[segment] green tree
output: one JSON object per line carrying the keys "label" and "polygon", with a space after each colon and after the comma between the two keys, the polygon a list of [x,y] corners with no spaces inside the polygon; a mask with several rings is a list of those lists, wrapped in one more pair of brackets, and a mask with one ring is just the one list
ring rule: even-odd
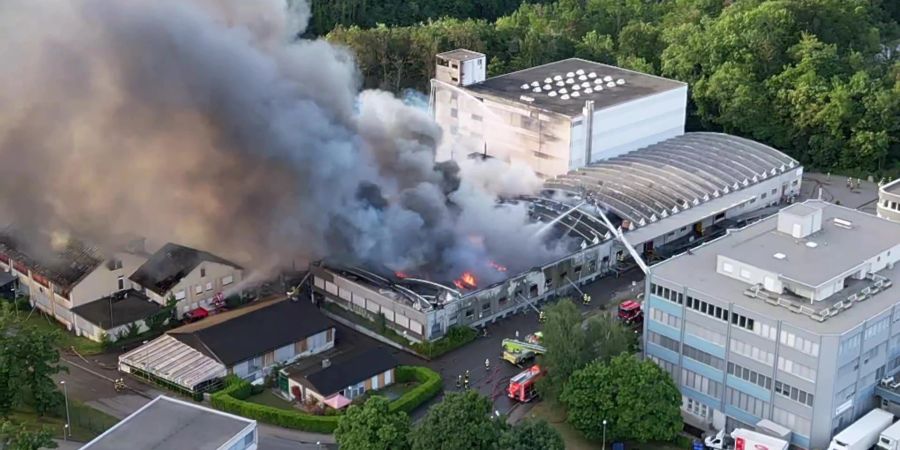
{"label": "green tree", "polygon": [[11,422],[7,421],[0,424],[0,448],[7,450],[37,450],[47,448],[56,448],[59,446],[52,440],[52,434],[48,429],[30,430],[25,425],[16,425]]}
{"label": "green tree", "polygon": [[520,422],[503,433],[500,440],[499,448],[503,450],[565,450],[565,445],[560,433],[546,422],[542,420],[528,419]]}
{"label": "green tree", "polygon": [[403,412],[390,412],[389,401],[382,396],[373,396],[362,405],[352,405],[340,419],[334,435],[340,447],[349,450],[404,450],[409,448],[408,437],[410,429],[410,418]]}
{"label": "green tree", "polygon": [[447,393],[442,402],[433,406],[419,424],[410,433],[411,450],[493,450],[497,448],[501,436],[506,429],[505,418],[492,418],[492,404],[490,400],[474,391],[468,391],[460,393]]}
{"label": "green tree", "polygon": [[603,420],[607,420],[606,433],[608,439],[645,441],[674,440],[682,429],[682,419],[680,413],[681,396],[670,375],[650,361],[641,361],[633,355],[623,355],[612,358],[608,363],[597,361],[574,373],[567,383],[560,398],[567,409],[569,423],[590,439],[601,439],[604,431]]}
{"label": "green tree", "polygon": [[1,304],[0,309],[0,415],[5,415],[14,407],[28,400],[40,415],[45,414],[58,405],[62,398],[51,376],[66,369],[59,365],[59,353],[57,348],[60,337],[59,331],[55,329],[45,330],[29,324],[14,314],[8,304]]}

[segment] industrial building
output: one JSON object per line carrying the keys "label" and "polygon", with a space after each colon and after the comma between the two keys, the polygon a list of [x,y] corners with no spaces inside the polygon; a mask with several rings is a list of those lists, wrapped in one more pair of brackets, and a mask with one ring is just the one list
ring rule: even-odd
{"label": "industrial building", "polygon": [[606,159],[547,181],[541,195],[504,200],[527,204],[532,220],[553,224],[557,238],[569,240],[571,253],[562,258],[521,273],[511,273],[502,281],[484,286],[477,282],[454,284],[447,281],[399,277],[389,270],[345,266],[323,262],[312,266],[314,295],[374,321],[383,315],[386,325],[414,341],[440,339],[452,325],[478,326],[535,306],[557,296],[573,292],[576,287],[626,267],[631,253],[616,237],[621,233],[646,260],[662,258],[723,233],[727,229],[772,213],[780,206],[798,196],[803,169],[795,160],[770,147],[749,140],[718,133],[686,133],[623,155]]}
{"label": "industrial building", "polygon": [[877,216],[900,223],[900,177],[898,179],[879,187],[879,197],[877,205]]}
{"label": "industrial building", "polygon": [[647,306],[643,340],[645,354],[670,373],[681,390],[685,420],[703,429],[756,428],[761,421],[769,420],[792,430],[789,441],[799,449],[826,448],[832,436],[888,397],[878,385],[900,369],[900,294],[890,286],[900,275],[900,224],[816,199],[790,206],[773,215],[651,267],[646,282]]}
{"label": "industrial building", "polygon": [[432,81],[431,106],[435,118],[453,144],[444,146],[446,152],[438,155],[438,160],[463,159],[474,153],[526,164],[542,177],[553,177],[598,161],[627,153],[684,133],[687,96],[687,85],[681,82],[576,58],[572,58],[486,79],[487,60],[485,54],[459,49],[437,55],[436,74]]}
{"label": "industrial building", "polygon": [[258,446],[258,434],[256,421],[164,396],[159,396],[142,407],[96,438],[81,447],[82,450],[144,450],[165,449],[178,450],[182,449],[201,450],[256,450]]}

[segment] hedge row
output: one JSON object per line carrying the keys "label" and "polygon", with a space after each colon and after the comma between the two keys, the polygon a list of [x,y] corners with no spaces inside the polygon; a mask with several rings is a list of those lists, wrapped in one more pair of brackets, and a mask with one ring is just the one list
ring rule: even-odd
{"label": "hedge row", "polygon": [[391,403],[390,407],[392,411],[400,410],[410,413],[415,409],[438,394],[442,388],[442,378],[438,373],[428,368],[419,366],[399,366],[395,372],[397,382],[406,382],[415,381],[420,383],[420,384]]}
{"label": "hedge row", "polygon": [[435,341],[429,342],[421,342],[413,344],[410,347],[417,352],[427,357],[432,359],[442,355],[462,346],[474,340],[477,336],[477,331],[473,328],[461,326],[449,327],[447,334],[443,337]]}
{"label": "hedge row", "polygon": [[[252,393],[252,386],[248,381],[231,379],[226,380],[227,387],[211,396],[211,403],[214,408],[273,425],[311,432],[326,433],[333,433],[341,416],[318,416],[298,411],[290,411],[245,401]],[[416,366],[399,366],[395,373],[397,382],[418,381],[419,385],[391,403],[391,410],[403,410],[408,413],[435,396],[441,390],[442,382],[440,375],[428,368]]]}

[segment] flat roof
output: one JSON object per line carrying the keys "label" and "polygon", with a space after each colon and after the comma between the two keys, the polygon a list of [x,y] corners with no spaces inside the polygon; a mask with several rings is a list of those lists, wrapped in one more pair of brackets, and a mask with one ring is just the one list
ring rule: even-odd
{"label": "flat roof", "polygon": [[881,187],[881,190],[887,193],[893,194],[900,195],[900,178],[888,183]]}
{"label": "flat roof", "polygon": [[577,58],[571,58],[490,78],[483,82],[465,87],[473,92],[491,96],[573,117],[581,115],[586,100],[594,100],[594,109],[603,109],[667,91],[687,87],[686,83]]}
{"label": "flat roof", "polygon": [[[782,269],[809,272],[817,270],[838,273],[845,267],[862,264],[861,254],[867,253],[853,248],[886,249],[900,243],[900,225],[863,212],[816,200],[810,200],[804,204],[823,207],[822,232],[811,235],[809,239],[820,244],[814,248],[807,247],[804,241],[789,237],[776,236],[777,214],[741,229],[731,230],[724,236],[694,249],[689,253],[683,253],[651,267],[651,278],[670,282],[726,303],[732,303],[774,321],[782,320],[798,328],[819,334],[840,334],[893,307],[897,297],[890,294],[876,294],[864,302],[855,302],[851,307],[824,321],[818,321],[800,313],[789,313],[789,309],[744,295],[750,284],[717,273],[717,258],[720,254],[752,264],[745,254],[756,252],[765,257],[764,261],[755,261],[758,268],[778,272]],[[774,258],[770,247],[764,251],[753,248],[761,245],[769,247],[774,243],[782,244],[781,252],[787,256],[783,261]],[[893,269],[886,269],[877,273],[893,280],[900,280],[900,265],[895,265]],[[845,230],[834,226],[833,217],[840,217],[853,222],[853,229]],[[867,254],[866,258],[875,256],[876,252]],[[837,293],[832,298],[843,294]]]}
{"label": "flat roof", "polygon": [[485,57],[485,54],[461,48],[437,54],[438,57],[463,61]]}
{"label": "flat roof", "polygon": [[82,450],[150,450],[167,449],[216,450],[249,427],[256,427],[255,421],[163,396],[159,396],[137,411],[82,447]]}
{"label": "flat roof", "polygon": [[146,318],[162,309],[161,305],[151,300],[141,292],[133,290],[126,290],[73,308],[71,311],[89,322],[99,327],[107,330],[118,326],[132,323]]}

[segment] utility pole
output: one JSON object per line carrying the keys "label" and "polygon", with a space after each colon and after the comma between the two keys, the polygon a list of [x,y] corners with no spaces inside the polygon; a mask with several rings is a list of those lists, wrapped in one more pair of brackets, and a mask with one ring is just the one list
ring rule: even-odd
{"label": "utility pole", "polygon": [[64,440],[67,440],[71,435],[71,428],[69,408],[67,392],[67,388],[65,380],[58,382],[63,386],[65,402],[66,416],[66,423],[64,433]]}

